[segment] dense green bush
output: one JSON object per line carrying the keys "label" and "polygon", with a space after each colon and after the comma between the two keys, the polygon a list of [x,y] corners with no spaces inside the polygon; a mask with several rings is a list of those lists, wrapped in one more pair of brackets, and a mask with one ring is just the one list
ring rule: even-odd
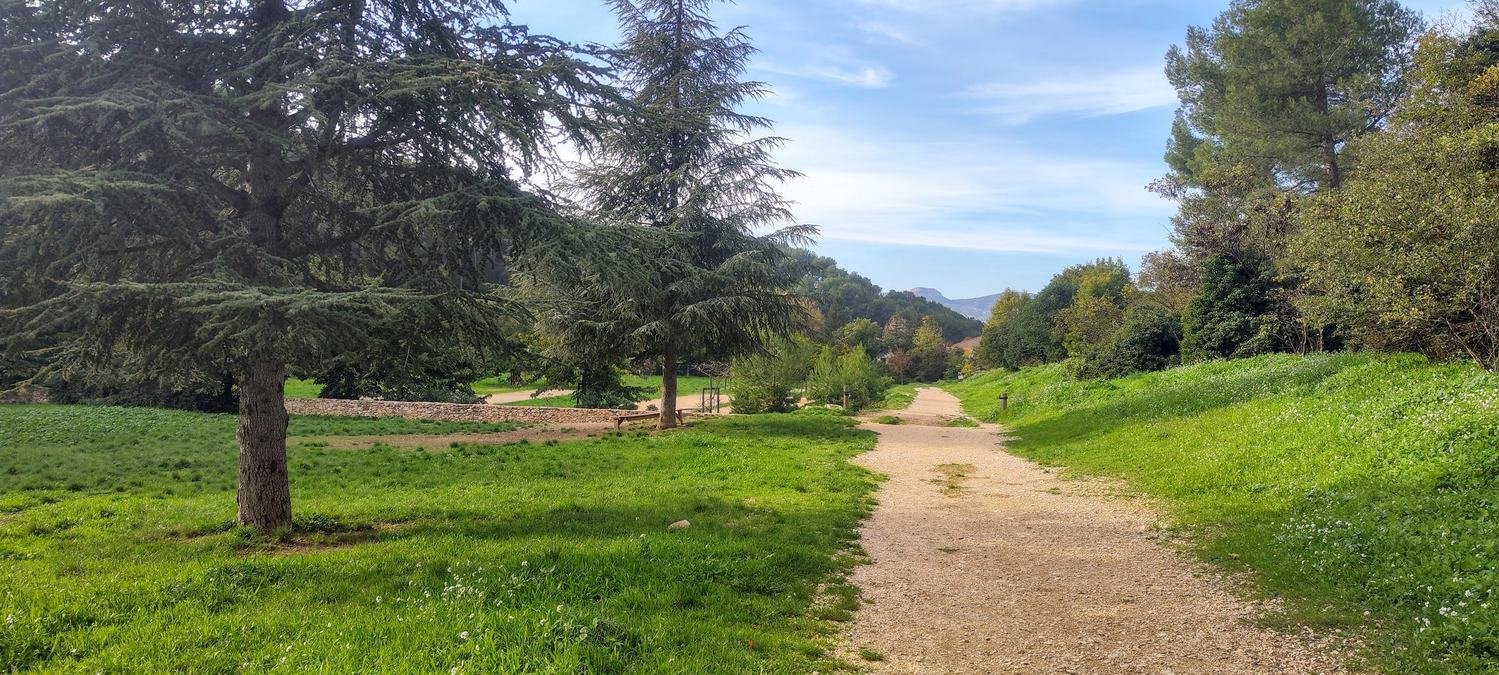
{"label": "dense green bush", "polygon": [[1388,131],[1359,141],[1360,171],[1341,191],[1320,198],[1302,218],[1304,228],[1293,242],[1292,259],[1317,293],[1306,303],[1333,314],[1350,342],[1364,348],[1419,351],[1442,358],[1472,358],[1492,369],[1499,368],[1499,183],[1499,25],[1498,20],[1467,37],[1429,36],[1421,45],[1413,78],[1413,94],[1392,120]]}
{"label": "dense green bush", "polygon": [[1269,260],[1246,256],[1245,260],[1234,260],[1218,254],[1207,262],[1204,272],[1204,285],[1199,295],[1192,300],[1182,318],[1183,327],[1182,358],[1189,362],[1223,358],[1240,358],[1275,351],[1273,313],[1275,287],[1271,279],[1273,272]]}
{"label": "dense green bush", "polygon": [[[1034,296],[1012,291],[1002,294],[989,321],[985,326],[976,356],[983,365],[1014,370],[1024,366],[1060,361],[1070,355],[1065,342],[1071,342],[1075,347],[1084,345],[1091,335],[1101,338],[1117,326],[1118,308],[1123,306],[1133,291],[1128,268],[1120,259],[1101,259],[1090,263],[1072,266],[1055,275],[1045,288]],[[1081,299],[1083,305],[1073,309]]]}
{"label": "dense green bush", "polygon": [[[567,383],[574,385],[573,402],[578,408],[632,410],[636,409],[639,401],[652,395],[656,390],[652,387],[641,387],[631,386],[625,383],[623,370],[612,366],[605,365],[580,368],[575,378]],[[557,380],[549,380],[553,387]]]}
{"label": "dense green bush", "polygon": [[1079,376],[1085,378],[1114,378],[1134,373],[1162,370],[1179,362],[1182,328],[1180,320],[1162,308],[1152,305],[1137,305],[1126,312],[1123,324],[1100,346],[1088,354],[1081,364]]}
{"label": "dense green bush", "polygon": [[815,401],[827,404],[845,405],[850,410],[860,410],[884,399],[885,391],[894,384],[882,367],[859,350],[851,350],[840,354],[829,348],[824,348],[815,359],[807,379],[807,396]]}
{"label": "dense green bush", "polygon": [[[799,390],[807,378],[814,348],[804,337],[791,340],[782,340],[772,345],[767,353],[736,360],[733,365],[734,377],[729,387],[733,412],[747,414],[786,412],[795,410],[800,397]],[[861,353],[862,349],[853,349]]]}

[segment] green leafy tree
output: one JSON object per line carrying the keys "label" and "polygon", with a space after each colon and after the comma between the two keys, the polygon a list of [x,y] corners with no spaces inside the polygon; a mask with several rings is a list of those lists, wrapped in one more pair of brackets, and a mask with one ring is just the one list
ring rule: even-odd
{"label": "green leafy tree", "polygon": [[1430,35],[1421,45],[1412,98],[1398,111],[1389,129],[1360,142],[1354,150],[1361,159],[1361,170],[1340,193],[1326,196],[1306,214],[1305,228],[1292,247],[1297,264],[1319,294],[1309,299],[1344,325],[1346,337],[1360,347],[1414,350],[1441,357],[1466,356],[1490,369],[1499,368],[1499,190],[1499,16],[1493,16],[1467,36]]}
{"label": "green leafy tree", "polygon": [[883,327],[882,337],[886,348],[893,350],[907,350],[911,348],[914,335],[909,323],[903,315],[895,314],[890,317]]}
{"label": "green leafy tree", "polygon": [[758,228],[791,221],[790,205],[774,191],[777,184],[798,174],[774,165],[772,155],[782,139],[751,135],[770,126],[770,121],[738,111],[738,107],[767,93],[763,83],[739,79],[755,49],[740,29],[720,33],[708,14],[709,0],[613,0],[625,37],[619,57],[631,108],[605,136],[591,164],[581,168],[577,185],[593,218],[618,228],[647,230],[660,235],[651,249],[652,264],[637,270],[639,280],[622,289],[580,280],[594,286],[571,295],[588,299],[554,314],[548,324],[565,350],[577,353],[601,344],[619,345],[629,354],[654,356],[662,365],[664,399],[658,426],[674,428],[678,368],[689,355],[725,358],[762,351],[768,338],[792,334],[804,311],[788,290],[800,275],[782,247],[808,239],[816,229],[793,225],[767,235],[757,235]]}
{"label": "green leafy tree", "polygon": [[1137,288],[1175,314],[1184,311],[1201,286],[1200,268],[1178,251],[1169,249],[1146,254],[1142,260],[1137,280]]}
{"label": "green leafy tree", "polygon": [[1086,295],[1080,294],[1070,306],[1058,313],[1055,323],[1057,332],[1068,357],[1083,358],[1108,339],[1122,323],[1124,314],[1122,303],[1106,296]]}
{"label": "green leafy tree", "polygon": [[[1159,283],[1176,279],[1201,282],[1209,260],[1220,255],[1236,260],[1284,257],[1286,244],[1298,222],[1297,209],[1307,194],[1338,189],[1345,181],[1352,164],[1343,154],[1350,141],[1378,130],[1403,94],[1414,38],[1423,29],[1419,16],[1394,0],[1234,0],[1209,28],[1191,27],[1183,46],[1173,48],[1167,56],[1167,74],[1182,102],[1165,154],[1171,172],[1151,189],[1178,203],[1171,239],[1188,266],[1184,273],[1141,281],[1165,292],[1161,299],[1182,311],[1189,293],[1179,285]],[[1322,347],[1330,327],[1284,303],[1265,318],[1280,324],[1263,326],[1267,332],[1281,334],[1290,348]],[[1304,295],[1298,278],[1271,274],[1264,277],[1284,298]],[[1154,264],[1148,271],[1167,271]]]}
{"label": "green leafy tree", "polygon": [[1098,260],[1091,264],[1076,266],[1063,272],[1062,277],[1075,288],[1070,304],[1056,313],[1053,322],[1055,336],[1068,357],[1084,357],[1118,328],[1123,319],[1124,308],[1135,293],[1129,270],[1122,260]]}
{"label": "green leafy tree", "polygon": [[733,378],[730,389],[733,412],[746,414],[790,412],[797,408],[800,390],[806,381],[817,351],[814,345],[803,337],[780,340],[771,345],[765,353],[749,355],[733,362]]}
{"label": "green leafy tree", "polygon": [[964,375],[971,363],[971,359],[969,355],[960,348],[954,347],[948,350],[945,361],[943,378],[951,380],[957,379],[962,375]]}
{"label": "green leafy tree", "polygon": [[367,0],[203,2],[192,0],[110,3],[91,0],[4,3],[0,14],[0,266],[10,270],[13,304],[0,321],[10,339],[25,341],[66,326],[78,331],[67,345],[75,356],[104,345],[136,353],[142,366],[164,371],[217,362],[231,371],[239,393],[239,522],[265,530],[291,525],[282,388],[288,369],[313,370],[329,356],[362,344],[402,308],[419,306],[476,335],[521,309],[496,290],[508,275],[540,260],[561,261],[592,239],[568,241],[568,226],[525,186],[524,172],[546,160],[558,132],[586,145],[587,111],[607,92],[594,82],[601,73],[565,45],[507,23],[502,4],[493,0]]}
{"label": "green leafy tree", "polygon": [[1276,351],[1274,315],[1277,289],[1270,279],[1272,271],[1269,261],[1257,259],[1241,262],[1222,256],[1216,256],[1209,260],[1205,269],[1203,290],[1190,304],[1182,318],[1184,336],[1181,347],[1183,360],[1190,362],[1222,358],[1240,358]]}
{"label": "green leafy tree", "polygon": [[975,351],[974,360],[985,366],[995,366],[1000,364],[1003,357],[999,353],[1001,342],[1010,328],[1020,317],[1025,306],[1034,296],[1029,292],[1007,289],[999,295],[992,307],[989,319],[984,325],[979,346]]}
{"label": "green leafy tree", "polygon": [[848,350],[841,354],[829,347],[824,347],[814,361],[807,379],[807,394],[810,399],[827,404],[845,405],[850,410],[860,410],[882,399],[891,382],[878,365],[860,350]]}
{"label": "green leafy tree", "polygon": [[1345,143],[1378,127],[1400,99],[1414,38],[1424,27],[1418,15],[1395,0],[1235,0],[1210,28],[1189,28],[1184,47],[1173,47],[1168,56],[1167,74],[1183,100],[1181,122],[1174,131],[1173,153],[1198,161],[1209,147],[1223,153],[1230,164],[1244,162],[1263,167],[1267,174],[1335,189],[1341,185],[1345,171],[1339,152]]}
{"label": "green leafy tree", "polygon": [[873,321],[866,318],[859,318],[845,324],[836,331],[834,337],[837,344],[842,347],[862,349],[871,356],[876,355],[881,351],[883,334],[881,326]]}
{"label": "green leafy tree", "polygon": [[937,323],[932,317],[926,317],[915,332],[911,352],[915,378],[922,381],[933,382],[940,380],[944,376],[947,366],[947,344]]}
{"label": "green leafy tree", "polygon": [[1123,306],[1133,289],[1129,269],[1121,259],[1101,259],[1093,262],[1071,266],[1056,275],[1041,292],[1028,299],[1012,296],[1010,302],[1019,305],[1018,309],[1008,306],[1004,309],[1009,316],[1002,322],[996,322],[982,337],[980,351],[985,361],[999,367],[1017,369],[1023,366],[1062,360],[1068,355],[1063,340],[1069,329],[1063,314],[1081,297],[1098,299],[1116,306]]}
{"label": "green leafy tree", "polygon": [[1181,321],[1164,308],[1153,304],[1141,304],[1130,307],[1125,314],[1122,325],[1103,343],[1088,353],[1079,370],[1079,376],[1085,378],[1116,378],[1134,373],[1163,370],[1179,362],[1182,334]]}

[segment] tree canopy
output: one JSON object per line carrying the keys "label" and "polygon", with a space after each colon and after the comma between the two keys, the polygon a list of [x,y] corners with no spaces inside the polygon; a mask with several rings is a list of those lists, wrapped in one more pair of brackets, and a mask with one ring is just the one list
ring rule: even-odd
{"label": "tree canopy", "polygon": [[1323,197],[1304,214],[1304,229],[1293,245],[1293,259],[1319,294],[1306,300],[1341,324],[1345,337],[1360,347],[1387,349],[1413,348],[1441,357],[1467,356],[1490,368],[1499,368],[1499,232],[1499,19],[1498,15],[1465,36],[1430,35],[1421,46],[1412,95],[1396,113],[1388,131],[1360,141],[1352,151],[1360,157],[1360,171],[1340,193]]}
{"label": "tree canopy", "polygon": [[[596,152],[580,168],[576,184],[589,217],[619,229],[648,229],[662,235],[648,246],[648,261],[623,297],[611,289],[592,289],[592,302],[567,305],[547,322],[567,352],[586,353],[599,343],[614,344],[627,354],[659,357],[664,379],[660,427],[675,426],[675,376],[681,358],[698,353],[722,359],[763,350],[769,338],[789,336],[801,322],[801,306],[788,290],[797,275],[782,246],[807,240],[816,229],[793,224],[789,204],[776,193],[776,185],[798,174],[776,166],[771,158],[782,139],[754,134],[772,126],[769,120],[738,111],[740,105],[766,95],[763,83],[740,79],[755,48],[740,28],[721,33],[708,14],[709,0],[614,0],[625,38],[618,57],[629,104],[627,114],[614,119]],[[768,235],[758,233],[765,226],[784,226]]]}
{"label": "tree canopy", "polygon": [[595,104],[610,97],[602,68],[586,53],[507,22],[503,5],[493,0],[347,0],[208,3],[184,0],[120,3],[63,0],[6,3],[0,33],[0,266],[10,269],[7,320],[22,327],[6,336],[18,343],[67,332],[67,354],[79,361],[116,348],[128,351],[139,369],[166,371],[210,364],[233,377],[239,391],[241,456],[239,520],[266,530],[290,524],[282,382],[289,368],[311,368],[332,354],[365,343],[365,332],[416,306],[460,334],[483,334],[497,321],[522,310],[502,290],[508,276],[536,264],[559,264],[597,239],[570,236],[571,225],[527,184],[527,173],[545,166],[557,140],[588,146]]}
{"label": "tree canopy", "polygon": [[1191,27],[1183,47],[1174,47],[1167,57],[1167,72],[1183,103],[1173,135],[1169,160],[1177,171],[1190,176],[1201,171],[1202,162],[1249,163],[1285,182],[1314,184],[1335,189],[1343,182],[1344,170],[1339,154],[1344,143],[1377,128],[1401,98],[1413,39],[1423,28],[1419,16],[1395,0],[1235,0],[1210,28]]}

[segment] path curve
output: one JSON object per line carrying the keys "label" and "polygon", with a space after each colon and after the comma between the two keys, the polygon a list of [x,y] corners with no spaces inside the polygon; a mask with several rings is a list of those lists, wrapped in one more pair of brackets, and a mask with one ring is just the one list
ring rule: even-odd
{"label": "path curve", "polygon": [[1201,563],[1152,539],[1157,520],[1147,508],[1107,495],[1098,481],[1063,481],[1037,465],[1003,452],[998,428],[949,428],[935,425],[960,414],[957,400],[942,390],[926,388],[902,416],[912,425],[865,425],[881,434],[876,450],[858,458],[862,465],[890,477],[878,493],[879,505],[863,528],[861,544],[873,561],[851,575],[866,603],[843,635],[843,657],[880,673],[1338,673],[1346,655],[1337,641],[1274,632],[1255,623],[1264,609],[1235,596],[1227,580]]}

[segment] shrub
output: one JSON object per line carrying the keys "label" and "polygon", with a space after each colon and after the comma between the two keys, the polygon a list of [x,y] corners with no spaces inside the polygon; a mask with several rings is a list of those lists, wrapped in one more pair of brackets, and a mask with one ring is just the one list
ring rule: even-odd
{"label": "shrub", "polygon": [[730,388],[733,412],[745,414],[788,412],[796,410],[799,397],[797,390],[805,381],[811,365],[812,344],[802,337],[773,344],[768,353],[735,360],[733,367],[734,376]]}
{"label": "shrub", "polygon": [[1124,322],[1107,340],[1084,359],[1078,372],[1081,378],[1116,378],[1133,373],[1163,370],[1179,361],[1182,327],[1180,321],[1162,308],[1149,305],[1130,307],[1124,318]]}
{"label": "shrub", "polygon": [[809,398],[824,403],[844,405],[846,396],[847,402],[845,407],[850,410],[859,410],[883,399],[885,391],[892,385],[892,380],[883,373],[883,369],[860,350],[851,350],[840,355],[830,348],[824,348],[813,363],[807,382],[807,394]]}
{"label": "shrub", "polygon": [[1219,254],[1208,260],[1204,272],[1204,286],[1199,295],[1192,300],[1182,318],[1183,327],[1182,356],[1185,361],[1200,361],[1218,358],[1241,358],[1275,351],[1273,336],[1276,327],[1271,319],[1275,292],[1269,261],[1252,259],[1239,262]]}

